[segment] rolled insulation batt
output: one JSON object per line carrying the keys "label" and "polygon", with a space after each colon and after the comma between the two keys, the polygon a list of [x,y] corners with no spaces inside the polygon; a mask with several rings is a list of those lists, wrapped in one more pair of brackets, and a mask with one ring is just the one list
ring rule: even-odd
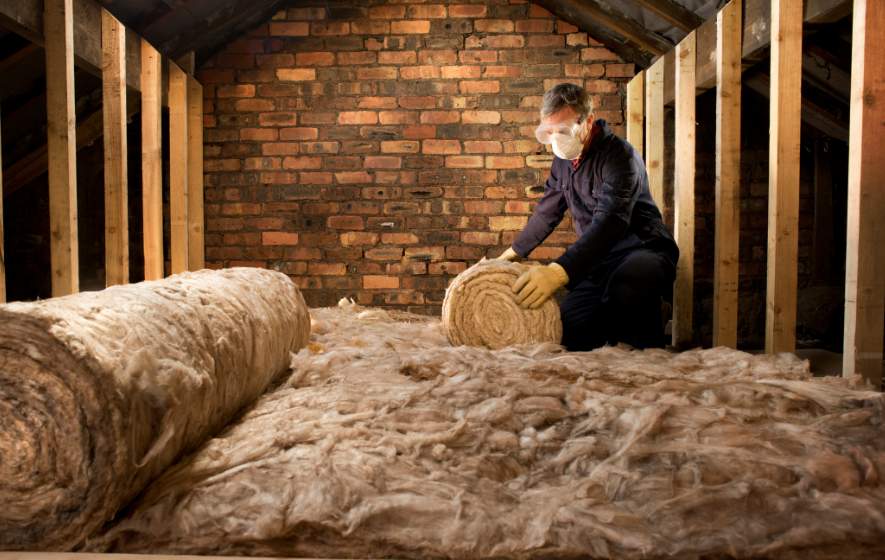
{"label": "rolled insulation batt", "polygon": [[521,264],[494,260],[480,262],[458,275],[451,283],[446,292],[442,310],[442,323],[447,337],[452,345],[484,346],[495,350],[514,345],[546,342],[559,344],[562,336],[562,325],[558,305],[552,298],[536,309],[524,309],[517,304],[512,289],[514,282],[529,268]]}
{"label": "rolled insulation batt", "polygon": [[164,279],[29,303],[0,305],[0,520],[0,550],[71,550],[79,546],[171,463],[229,422],[239,410],[256,399],[289,364],[290,353],[306,345],[310,331],[309,313],[299,289],[282,273],[260,269],[238,268],[224,270],[191,272]]}

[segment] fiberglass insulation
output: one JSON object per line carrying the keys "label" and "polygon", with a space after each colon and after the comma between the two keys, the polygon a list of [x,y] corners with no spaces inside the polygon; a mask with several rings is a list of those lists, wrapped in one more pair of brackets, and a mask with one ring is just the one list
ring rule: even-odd
{"label": "fiberglass insulation", "polygon": [[0,550],[68,550],[77,547],[185,451],[191,450],[230,421],[241,408],[253,402],[289,364],[290,353],[306,345],[310,327],[309,314],[299,290],[284,274],[265,270],[246,268],[186,273],[159,281],[134,284],[31,303],[0,305]]}
{"label": "fiberglass insulation", "polygon": [[671,558],[774,556],[781,558],[864,557],[885,550],[885,440],[882,436],[883,396],[840,379],[811,379],[807,364],[790,355],[756,356],[724,348],[677,353],[606,348],[590,353],[566,353],[551,344],[492,350],[448,345],[437,320],[344,305],[339,309],[315,309],[313,341],[293,357],[291,376],[282,386],[260,398],[244,417],[156,480],[108,532],[88,544],[94,551],[352,557],[523,557]]}

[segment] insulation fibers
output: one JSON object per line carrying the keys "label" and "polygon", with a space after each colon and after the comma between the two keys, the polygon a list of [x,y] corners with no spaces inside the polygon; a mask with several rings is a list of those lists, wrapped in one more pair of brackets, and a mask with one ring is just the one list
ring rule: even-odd
{"label": "insulation fibers", "polygon": [[160,477],[107,532],[88,544],[94,551],[332,557],[555,558],[726,558],[866,558],[885,551],[885,440],[882,436],[883,394],[858,388],[858,379],[811,379],[807,364],[791,355],[757,356],[723,348],[673,354],[660,350],[632,351],[619,347],[569,354],[551,343],[494,350],[448,345],[438,320],[343,305],[337,309],[314,309],[312,343],[293,356],[291,376],[279,387],[261,397],[245,416]]}
{"label": "insulation fibers", "polygon": [[191,450],[230,421],[241,408],[254,401],[289,364],[290,352],[306,345],[310,327],[308,310],[296,286],[283,274],[266,270],[243,268],[185,273],[162,280],[115,287],[32,303],[11,303],[0,307],[0,550],[69,550],[77,547],[185,451]]}

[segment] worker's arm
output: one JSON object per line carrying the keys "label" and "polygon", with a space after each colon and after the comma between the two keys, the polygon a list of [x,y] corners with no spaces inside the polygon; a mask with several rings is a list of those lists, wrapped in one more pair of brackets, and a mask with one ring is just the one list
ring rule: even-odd
{"label": "worker's arm", "polygon": [[639,197],[643,173],[640,160],[628,154],[617,154],[609,157],[602,170],[602,184],[596,187],[597,203],[590,226],[575,243],[570,246],[556,261],[567,272],[570,287],[586,278],[593,266],[598,263],[625,234],[629,226],[634,205]]}
{"label": "worker's arm", "polygon": [[559,178],[556,172],[556,159],[546,182],[544,194],[537,204],[531,217],[526,225],[513,243],[512,248],[515,255],[524,258],[546,239],[558,224],[562,221],[567,205],[564,195],[559,186]]}

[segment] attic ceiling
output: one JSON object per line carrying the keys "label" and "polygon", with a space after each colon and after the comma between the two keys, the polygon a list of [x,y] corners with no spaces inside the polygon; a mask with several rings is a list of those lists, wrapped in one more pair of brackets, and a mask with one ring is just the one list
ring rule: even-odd
{"label": "attic ceiling", "polygon": [[[99,2],[129,27],[147,39],[166,55],[175,58],[194,50],[198,64],[243,32],[268,19],[280,8],[299,6],[297,0],[99,0]],[[726,0],[535,0],[538,4],[585,31],[625,59],[645,68],[657,56],[668,50],[691,30],[713,15]],[[351,18],[355,1],[325,0],[325,4],[330,18],[334,19],[338,13]]]}

